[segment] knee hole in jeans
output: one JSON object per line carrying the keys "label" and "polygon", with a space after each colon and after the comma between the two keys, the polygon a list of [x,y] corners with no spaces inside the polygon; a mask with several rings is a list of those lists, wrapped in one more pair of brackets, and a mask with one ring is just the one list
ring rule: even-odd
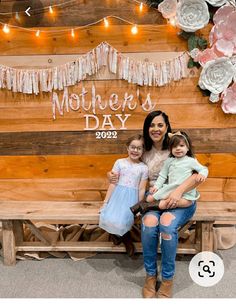
{"label": "knee hole in jeans", "polygon": [[165,233],[161,233],[161,238],[164,240],[171,240],[172,238],[173,237],[169,234]]}
{"label": "knee hole in jeans", "polygon": [[172,213],[168,212],[166,212],[162,214],[160,220],[160,224],[164,226],[169,226],[175,218],[175,217]]}
{"label": "knee hole in jeans", "polygon": [[145,215],[143,219],[143,224],[148,227],[153,227],[158,225],[158,219],[155,215],[149,214],[147,215]]}

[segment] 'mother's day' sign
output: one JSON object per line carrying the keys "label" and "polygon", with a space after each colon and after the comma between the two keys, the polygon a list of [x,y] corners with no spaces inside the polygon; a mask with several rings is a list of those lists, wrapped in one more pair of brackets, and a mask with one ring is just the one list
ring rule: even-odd
{"label": "'mother's day' sign", "polygon": [[[126,92],[120,98],[117,93],[113,93],[108,97],[103,97],[99,94],[97,94],[95,86],[92,84],[91,93],[88,92],[84,86],[79,94],[73,93],[69,93],[68,88],[65,88],[61,102],[57,93],[53,91],[52,102],[52,109],[53,119],[56,120],[58,114],[63,117],[64,112],[75,112],[82,111],[84,119],[84,130],[125,130],[127,122],[132,115],[131,112],[141,105],[142,110],[145,112],[150,112],[155,108],[156,104],[151,101],[149,92],[140,104],[139,97],[139,90],[137,90],[136,96],[127,92]],[[118,119],[119,127],[114,127],[114,118]],[[97,113],[101,114],[102,110],[102,116],[98,117]]]}

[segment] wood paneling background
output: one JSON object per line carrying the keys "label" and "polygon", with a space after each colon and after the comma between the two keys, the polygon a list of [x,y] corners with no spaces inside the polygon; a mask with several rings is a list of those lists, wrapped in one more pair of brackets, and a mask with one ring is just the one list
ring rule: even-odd
{"label": "wood paneling background", "polygon": [[[118,139],[96,139],[94,131],[84,131],[85,123],[83,111],[66,113],[62,116],[58,115],[56,120],[52,120],[52,93],[42,93],[38,96],[15,93],[5,90],[0,90],[0,200],[102,200],[107,186],[106,174],[117,158],[125,156],[125,140],[136,132],[141,132],[143,121],[147,113],[139,106],[133,112],[127,111],[133,115],[126,122],[127,131],[118,131]],[[122,1],[88,1],[81,1],[73,12],[68,8],[54,20],[54,25],[45,15],[36,27],[48,27],[40,29],[64,29],[61,27],[81,25],[97,20],[109,14],[117,15],[140,24],[138,36],[130,35],[130,26],[115,22],[107,29],[100,25],[78,31],[74,40],[69,36],[69,32],[44,34],[38,40],[33,33],[13,29],[8,36],[1,31],[0,36],[0,64],[16,67],[48,67],[65,63],[90,50],[105,40],[118,50],[136,59],[147,59],[155,61],[171,58],[188,48],[186,42],[177,36],[178,30],[166,24],[157,11],[150,10],[148,14],[141,17],[136,12],[132,2]],[[199,161],[208,166],[210,174],[206,182],[200,186],[201,200],[232,201],[236,199],[236,119],[235,115],[224,114],[219,103],[210,105],[208,97],[203,97],[197,87],[199,71],[190,69],[188,78],[175,82],[163,87],[141,87],[129,84],[104,70],[83,82],[83,86],[90,91],[93,84],[98,92],[106,101],[112,93],[117,93],[121,102],[125,93],[134,94],[140,91],[139,103],[143,102],[149,92],[156,108],[165,111],[169,116],[173,130],[182,129],[187,131],[192,138]],[[13,6],[13,1],[2,1],[1,6],[6,11]],[[82,84],[69,88],[69,93],[80,93]],[[204,37],[208,35],[210,28],[206,27],[201,33]],[[97,110],[98,119],[102,119],[102,112]],[[119,127],[118,121],[114,119],[114,126]],[[87,100],[92,97],[88,92]],[[109,110],[106,114],[115,114]]]}

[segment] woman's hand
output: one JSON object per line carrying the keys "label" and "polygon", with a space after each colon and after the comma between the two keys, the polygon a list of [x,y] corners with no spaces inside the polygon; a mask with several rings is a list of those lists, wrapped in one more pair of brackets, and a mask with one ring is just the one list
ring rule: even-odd
{"label": "woman's hand", "polygon": [[119,179],[119,174],[113,171],[109,172],[107,174],[108,179],[111,184],[117,184],[117,183]]}
{"label": "woman's hand", "polygon": [[169,208],[173,208],[177,207],[177,204],[180,199],[181,199],[182,195],[182,191],[180,191],[177,189],[173,191],[168,197],[165,201],[166,201],[166,207]]}

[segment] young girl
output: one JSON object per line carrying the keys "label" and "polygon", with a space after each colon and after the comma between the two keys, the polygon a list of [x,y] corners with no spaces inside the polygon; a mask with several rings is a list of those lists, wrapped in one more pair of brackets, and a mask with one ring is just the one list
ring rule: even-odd
{"label": "young girl", "polygon": [[[198,174],[196,178],[196,182],[204,182],[208,174],[208,169],[204,166],[199,163],[194,157],[191,141],[187,134],[179,131],[173,134],[169,132],[168,137],[170,138],[169,145],[170,153],[169,158],[165,161],[154,186],[150,190],[151,195],[147,195],[147,202],[151,202],[155,200],[161,200],[159,204],[159,209],[167,209],[165,200],[171,192],[175,189],[188,178],[192,175],[193,171],[196,171]],[[193,189],[188,192],[184,193],[182,197],[174,207],[187,207],[191,205],[193,200],[197,200],[200,196],[199,192],[195,189]]]}
{"label": "young girl", "polygon": [[[106,196],[104,200],[104,206],[101,208],[99,226],[111,234],[120,236],[120,242],[124,243],[128,254],[131,256],[134,254],[134,247],[130,237],[129,231],[134,223],[134,218],[130,210],[131,206],[144,198],[145,191],[148,177],[148,167],[140,160],[144,150],[143,138],[141,135],[137,135],[130,138],[126,144],[127,145],[128,157],[116,160],[112,170],[113,171],[119,174],[119,180],[117,184],[110,184],[108,188]],[[113,236],[113,240],[118,238]],[[117,239],[117,245],[119,242]]]}
{"label": "young girl", "polygon": [[[167,199],[171,192],[175,190],[180,185],[188,178],[192,175],[193,171],[195,171],[199,174],[196,177],[196,182],[204,182],[208,174],[208,170],[207,167],[201,165],[194,157],[191,141],[186,133],[179,131],[175,133],[168,133],[168,137],[170,138],[169,145],[170,153],[169,158],[166,159],[157,179],[153,186],[149,190],[149,194],[144,202],[140,202],[132,207],[131,210],[134,215],[140,212],[144,213],[151,210],[162,210],[170,208],[183,207],[187,207],[191,205],[193,201],[198,199],[200,196],[199,192],[195,189],[193,189],[183,194],[181,199],[170,207],[168,205]],[[156,202],[157,199],[160,202]]]}

